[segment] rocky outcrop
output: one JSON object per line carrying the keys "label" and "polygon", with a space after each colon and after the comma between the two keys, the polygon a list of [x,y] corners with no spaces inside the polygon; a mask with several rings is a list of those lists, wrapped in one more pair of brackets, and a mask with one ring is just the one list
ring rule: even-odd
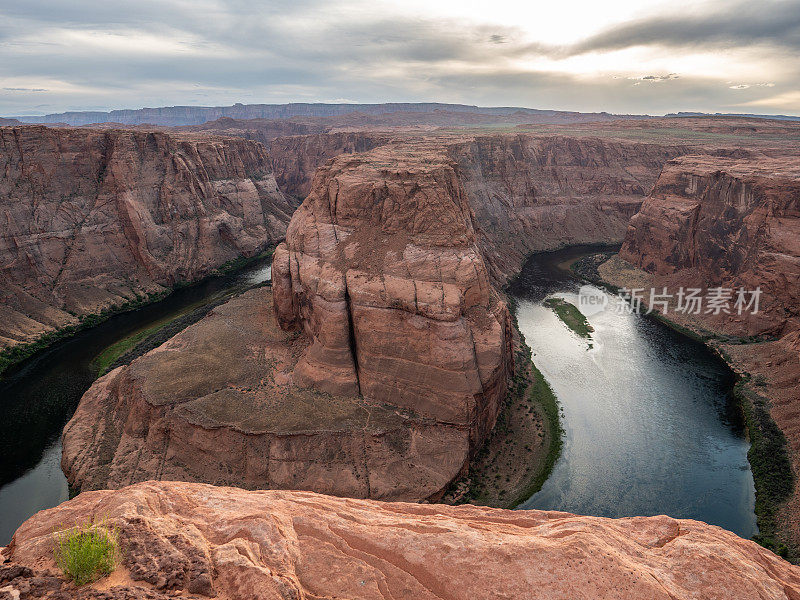
{"label": "rocky outcrop", "polygon": [[[21,526],[3,555],[8,562],[0,568],[0,592],[11,598],[147,598],[161,600],[174,597],[217,598],[226,600],[339,598],[386,599],[539,598],[543,600],[573,598],[679,600],[746,599],[793,600],[800,597],[800,570],[753,543],[715,526],[663,516],[609,519],[539,511],[511,511],[470,506],[452,507],[339,499],[307,492],[253,491],[174,482],[150,482],[116,491],[87,492],[56,508],[39,513]],[[112,575],[80,590],[63,580],[52,559],[53,531],[94,518],[119,529],[123,560]]]}
{"label": "rocky outcrop", "polygon": [[270,158],[261,145],[243,140],[172,134],[155,131],[63,129],[30,126],[0,128],[0,274],[0,346],[30,340],[48,330],[77,321],[77,317],[168,287],[177,282],[202,277],[225,262],[241,255],[249,255],[284,237],[286,226],[297,203],[280,192],[270,170]]}
{"label": "rocky outcrop", "polygon": [[381,147],[365,154],[339,156],[317,172],[312,192],[292,219],[285,244],[278,246],[273,257],[273,303],[260,290],[228,303],[166,344],[94,383],[64,431],[62,464],[73,486],[85,489],[120,486],[145,479],[177,479],[268,488],[308,489],[356,497],[418,500],[438,497],[466,466],[473,451],[493,427],[513,369],[511,322],[507,307],[491,283],[478,243],[474,218],[453,166],[437,144],[421,151],[417,144]]}
{"label": "rocky outcrop", "polygon": [[512,369],[510,316],[504,303],[492,285],[478,244],[473,213],[451,161],[432,148],[422,149],[417,145],[384,146],[365,154],[338,157],[317,172],[311,193],[292,219],[285,244],[277,248],[273,264],[274,299],[278,321],[286,330],[301,329],[312,341],[294,370],[294,383],[337,395],[362,396],[369,401],[385,403],[469,432],[470,447],[477,445],[492,427]]}
{"label": "rocky outcrop", "polygon": [[380,402],[369,402],[346,390],[331,395],[294,381],[294,370],[310,343],[306,337],[282,331],[274,320],[270,287],[254,289],[223,305],[158,348],[99,379],[83,397],[77,411],[64,430],[62,466],[72,486],[82,489],[116,488],[150,479],[195,481],[254,488],[309,489],[337,495],[393,499],[420,499],[435,495],[461,470],[469,450],[469,434],[454,425],[445,425]]}

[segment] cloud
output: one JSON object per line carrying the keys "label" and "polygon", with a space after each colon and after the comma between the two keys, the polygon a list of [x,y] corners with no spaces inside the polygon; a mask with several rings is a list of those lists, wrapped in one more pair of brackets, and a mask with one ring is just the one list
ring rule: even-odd
{"label": "cloud", "polygon": [[675,73],[671,73],[666,75],[652,75],[633,77],[627,77],[631,80],[636,80],[655,83],[677,79],[679,78],[679,75]]}
{"label": "cloud", "polygon": [[800,0],[768,1],[758,2],[715,2],[715,10],[709,10],[704,13],[674,15],[666,14],[654,15],[612,27],[571,46],[563,51],[570,55],[592,52],[614,50],[636,46],[695,47],[740,47],[744,45],[763,44],[800,51]]}
{"label": "cloud", "polygon": [[[181,104],[230,104],[240,102],[333,101],[344,96],[355,101],[444,101],[622,112],[665,112],[694,109],[717,111],[741,101],[743,95],[734,86],[749,85],[748,97],[777,98],[792,89],[800,74],[793,48],[800,48],[800,0],[751,5],[712,0],[702,12],[665,16],[656,11],[634,21],[612,25],[568,46],[543,43],[521,23],[513,26],[465,20],[458,11],[448,18],[362,0],[328,3],[321,0],[271,0],[268,4],[237,0],[141,0],[137,3],[87,0],[30,0],[0,6],[0,90],[0,114],[11,115],[79,109],[104,109]],[[767,45],[772,49],[752,51],[750,72],[744,72],[737,57],[712,52],[723,45],[738,49]],[[701,74],[684,67],[704,51],[716,61]],[[653,60],[623,53],[642,47],[652,48]]]}

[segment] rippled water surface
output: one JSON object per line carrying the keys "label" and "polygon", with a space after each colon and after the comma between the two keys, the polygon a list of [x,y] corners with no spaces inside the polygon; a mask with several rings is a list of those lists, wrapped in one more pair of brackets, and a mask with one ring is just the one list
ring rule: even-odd
{"label": "rippled water surface", "polygon": [[512,291],[518,300],[518,324],[533,352],[535,363],[548,380],[563,408],[562,422],[565,432],[563,453],[541,490],[520,506],[610,517],[663,514],[706,521],[750,538],[756,532],[753,481],[746,455],[749,447],[735,406],[730,402],[731,371],[703,346],[651,319],[623,312],[620,300],[610,294],[607,310],[587,318],[595,330],[590,344],[570,331],[541,301],[552,294],[577,304],[578,282],[557,266],[567,264],[581,252],[579,248],[532,258]]}

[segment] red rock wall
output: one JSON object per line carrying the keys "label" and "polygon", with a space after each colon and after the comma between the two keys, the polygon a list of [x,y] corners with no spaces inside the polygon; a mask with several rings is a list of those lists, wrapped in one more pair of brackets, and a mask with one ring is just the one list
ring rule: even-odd
{"label": "red rock wall", "polygon": [[311,190],[311,182],[317,168],[338,155],[365,152],[388,142],[390,138],[387,134],[364,132],[340,132],[308,135],[276,137],[270,140],[268,144],[276,180],[281,190],[301,200],[305,199]]}
{"label": "red rock wall", "polygon": [[477,241],[473,215],[451,161],[434,150],[420,153],[418,146],[385,146],[366,154],[339,157],[317,171],[311,193],[292,219],[285,244],[278,247],[273,264],[273,288],[277,318],[285,328],[300,327],[313,341],[294,371],[294,381],[332,394],[363,395],[367,400],[391,405],[437,421],[469,428],[474,445],[493,427],[512,367],[510,316],[506,306],[492,286]]}
{"label": "red rock wall", "polygon": [[27,127],[0,128],[0,220],[2,227],[0,245],[0,346],[35,338],[40,332],[75,321],[75,315],[87,314],[179,281],[197,279],[236,256],[250,254],[281,239],[296,203],[279,192],[270,169],[270,159],[262,146],[245,140],[172,135],[162,132]]}
{"label": "red rock wall", "polygon": [[761,157],[738,159],[704,156],[687,156],[668,162],[653,191],[631,222],[620,254],[625,260],[655,275],[672,276],[676,286],[683,280],[685,285],[740,287],[750,290],[760,286],[763,291],[760,315],[732,316],[717,324],[736,334],[780,333],[800,316],[800,161],[794,158],[776,159]]}
{"label": "red rock wall", "polygon": [[[698,316],[669,312],[670,318],[709,335],[723,333],[715,341],[737,372],[750,374],[753,392],[768,399],[769,412],[786,437],[795,473],[800,473],[800,301],[800,159],[786,156],[780,158],[755,155],[743,159],[712,156],[686,156],[667,163],[651,195],[645,200],[641,210],[632,220],[619,256],[653,275],[653,285],[674,294],[682,287],[709,288],[718,287],[749,290],[762,289],[758,314],[745,309],[740,315],[732,299],[726,312],[708,314],[707,304]],[[779,510],[780,538],[796,548],[800,543],[800,489],[795,485],[794,495]],[[729,344],[724,336],[733,336]]]}
{"label": "red rock wall", "polygon": [[571,244],[618,243],[622,241],[630,218],[638,211],[642,201],[652,188],[665,162],[689,151],[685,146],[612,141],[596,138],[546,137],[530,134],[478,137],[466,143],[451,146],[450,154],[458,164],[459,174],[482,235],[481,246],[495,278],[501,283],[517,273],[529,253],[550,250]]}

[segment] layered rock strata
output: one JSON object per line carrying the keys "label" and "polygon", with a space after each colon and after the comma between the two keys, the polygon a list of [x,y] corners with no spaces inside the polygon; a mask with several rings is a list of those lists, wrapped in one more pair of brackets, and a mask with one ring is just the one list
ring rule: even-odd
{"label": "layered rock strata", "polygon": [[451,162],[432,151],[420,161],[416,148],[385,146],[365,155],[341,156],[319,170],[311,193],[291,221],[285,245],[279,245],[272,265],[276,315],[281,326],[289,330],[300,329],[313,341],[294,371],[295,382],[335,394],[356,395],[397,406],[423,416],[470,430],[473,442],[479,441],[492,426],[511,370],[511,323],[506,306],[491,284],[478,244],[473,214]]}
{"label": "layered rock strata", "polygon": [[[678,299],[673,297],[666,316],[710,340],[734,368],[748,378],[752,397],[766,404],[771,415],[786,436],[795,474],[800,473],[800,310],[800,159],[793,157],[772,158],[757,155],[747,160],[704,156],[685,156],[667,163],[651,195],[645,201],[640,212],[632,219],[620,255],[623,261],[611,261],[600,268],[601,277],[621,287],[664,290],[676,296],[680,289],[697,288],[706,302],[700,310],[678,311]],[[796,548],[800,546],[800,494],[795,484],[794,495],[778,514],[780,537]],[[708,304],[709,291],[717,287],[727,291],[719,309]],[[790,486],[788,473],[766,474]],[[749,305],[757,288],[761,290],[758,305]],[[741,312],[736,304],[740,288],[744,293]],[[774,481],[770,490],[764,488],[761,494],[776,494]],[[771,497],[762,499],[763,503],[784,499]]]}
{"label": "layered rock strata", "polygon": [[628,222],[652,188],[665,161],[689,151],[685,144],[647,144],[589,137],[582,138],[520,134],[516,135],[480,136],[465,142],[448,146],[448,153],[457,162],[461,180],[483,235],[481,246],[498,281],[505,282],[518,271],[528,254],[574,244],[619,243],[624,237]]}
{"label": "layered rock strata", "polygon": [[644,203],[641,210],[631,221],[620,256],[635,266],[674,282],[705,287],[723,286],[751,290],[760,287],[762,291],[758,313],[733,311],[703,318],[740,335],[777,334],[797,328],[800,315],[800,158],[773,159],[762,156],[749,159],[732,159],[704,156],[686,156],[669,162],[664,168],[652,193]]}
{"label": "layered rock strata", "polygon": [[77,317],[171,286],[174,282],[196,279],[240,255],[249,255],[282,238],[297,202],[280,193],[270,169],[270,159],[262,145],[243,140],[172,134],[155,131],[64,129],[31,126],[0,128],[0,273],[0,347],[31,340],[44,332],[77,321]]}
{"label": "layered rock strata", "polygon": [[[510,314],[492,285],[479,248],[472,213],[450,160],[434,153],[404,155],[402,148],[380,148],[366,155],[340,156],[318,171],[312,192],[292,219],[286,242],[277,248],[273,260],[274,320],[264,313],[272,304],[256,291],[219,309],[160,348],[98,381],[87,393],[65,431],[63,466],[72,484],[82,488],[115,487],[147,478],[184,479],[262,487],[311,489],[349,496],[416,500],[438,496],[466,465],[472,452],[492,428],[513,368]],[[99,427],[88,417],[99,412],[109,415]]]}
{"label": "layered rock strata", "polygon": [[[273,261],[273,300],[276,323],[288,333],[280,334],[263,311],[269,303],[249,296],[222,308],[168,344],[96,383],[84,398],[64,437],[64,468],[72,484],[83,489],[119,486],[149,478],[312,490],[359,497],[417,500],[437,497],[462,470],[494,424],[513,371],[510,315],[497,289],[520,265],[527,251],[574,242],[618,241],[628,215],[635,210],[663,160],[681,149],[587,140],[514,135],[488,138],[419,137],[388,142],[366,152],[339,155],[318,168],[309,196],[295,214]],[[285,414],[293,404],[316,406],[290,436],[284,427]],[[99,411],[112,426],[87,425]],[[366,415],[330,422],[328,414]],[[282,347],[293,339],[291,354]],[[276,363],[262,356],[282,356]],[[291,452],[281,446],[291,440]]]}
{"label": "layered rock strata", "polygon": [[362,497],[422,499],[435,494],[461,469],[469,448],[467,432],[398,410],[396,406],[369,402],[345,390],[331,394],[295,382],[294,369],[310,344],[307,337],[282,331],[274,320],[270,287],[262,287],[246,293],[221,306],[160,347],[99,379],[87,393],[64,431],[62,466],[72,486],[82,489],[116,488],[150,479],[195,481],[254,488],[312,489],[331,494]]}

